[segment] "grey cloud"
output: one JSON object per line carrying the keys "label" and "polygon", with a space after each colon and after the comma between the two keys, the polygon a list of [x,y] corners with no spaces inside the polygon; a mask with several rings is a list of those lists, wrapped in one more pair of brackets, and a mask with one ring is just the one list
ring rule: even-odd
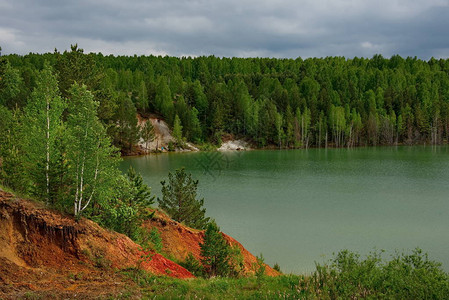
{"label": "grey cloud", "polygon": [[398,54],[405,56],[416,56],[426,59],[432,56],[445,57],[449,56],[449,0],[382,0],[378,1],[316,0],[297,1],[293,0],[264,1],[246,0],[211,0],[121,1],[115,0],[81,1],[41,0],[0,0],[0,45],[5,53],[47,52],[57,48],[62,51],[75,42],[87,51],[120,54],[162,54],[175,55],[258,56],[281,57],[362,56],[369,57],[377,53],[387,56]]}

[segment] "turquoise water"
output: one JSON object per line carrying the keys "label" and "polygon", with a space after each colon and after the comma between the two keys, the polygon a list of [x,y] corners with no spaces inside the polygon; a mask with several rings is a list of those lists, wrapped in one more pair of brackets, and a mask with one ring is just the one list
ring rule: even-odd
{"label": "turquoise water", "polygon": [[271,265],[277,262],[284,272],[308,273],[314,270],[314,261],[322,262],[332,257],[333,253],[345,248],[366,254],[375,249],[385,249],[388,256],[396,251],[407,251],[419,247],[428,252],[431,258],[442,262],[445,270],[449,271],[449,146],[431,147],[411,147],[339,149],[324,149],[264,151],[195,153],[175,153],[126,158],[120,165],[124,171],[131,165],[141,173],[156,195],[160,196],[160,181],[167,177],[168,172],[183,166],[199,181],[199,195],[204,197],[208,215],[215,219],[223,231],[237,239],[253,254],[263,253],[266,261]]}

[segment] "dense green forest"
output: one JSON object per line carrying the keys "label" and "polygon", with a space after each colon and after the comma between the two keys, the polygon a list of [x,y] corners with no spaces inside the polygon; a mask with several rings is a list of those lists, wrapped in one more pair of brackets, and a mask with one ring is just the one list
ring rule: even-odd
{"label": "dense green forest", "polygon": [[3,56],[0,72],[0,103],[12,110],[23,110],[37,83],[38,71],[43,70],[46,60],[57,76],[59,90],[62,98],[68,98],[72,83],[85,84],[99,104],[97,108],[98,117],[107,130],[113,144],[124,151],[130,148],[139,138],[136,114],[146,115],[153,113],[165,118],[172,127],[176,121],[181,125],[183,139],[199,143],[207,142],[219,144],[224,135],[230,134],[236,138],[246,138],[261,147],[272,146],[287,148],[332,146],[336,147],[425,143],[439,144],[448,141],[449,131],[449,60],[445,59],[424,61],[416,58],[395,56],[388,59],[376,54],[372,59],[335,57],[298,59],[192,57],[130,56],[105,56],[101,54],[84,54],[82,50],[73,45],[71,51],[44,54],[14,55]]}

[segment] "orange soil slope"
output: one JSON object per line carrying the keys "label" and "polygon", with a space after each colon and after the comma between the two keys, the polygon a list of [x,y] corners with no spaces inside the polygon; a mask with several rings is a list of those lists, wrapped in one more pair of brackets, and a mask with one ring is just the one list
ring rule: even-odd
{"label": "orange soil slope", "polygon": [[[94,222],[83,218],[77,223],[73,218],[51,211],[32,202],[17,198],[13,195],[0,190],[0,299],[3,292],[7,294],[22,290],[54,290],[61,289],[67,291],[72,288],[80,294],[86,289],[86,295],[102,296],[100,285],[109,294],[124,287],[124,280],[117,279],[114,270],[135,267],[143,269],[159,275],[166,275],[178,278],[193,278],[192,274],[182,267],[158,254],[152,253],[144,253],[137,244],[124,235],[109,231],[102,228]],[[83,280],[73,282],[78,273]],[[150,256],[152,259],[145,259],[144,256]]]}
{"label": "orange soil slope", "polygon": [[[203,242],[204,235],[204,231],[193,229],[171,219],[165,214],[157,210],[155,216],[152,221],[148,221],[143,225],[149,230],[156,227],[162,239],[163,247],[163,252],[177,260],[182,261],[186,258],[189,253],[192,253],[195,258],[199,260],[200,258],[200,248],[199,244]],[[237,241],[231,237],[223,233],[222,233],[230,246],[238,245],[244,258],[244,274],[249,275],[255,274],[253,266],[257,261],[256,257],[247,250]],[[266,274],[270,276],[277,276],[281,274],[266,264]]]}

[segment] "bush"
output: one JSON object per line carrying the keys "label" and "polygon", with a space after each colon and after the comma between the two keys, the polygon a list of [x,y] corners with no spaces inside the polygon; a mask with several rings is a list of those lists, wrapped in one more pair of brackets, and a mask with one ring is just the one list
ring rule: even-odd
{"label": "bush", "polygon": [[264,258],[261,252],[260,256],[256,256],[256,263],[253,264],[253,267],[255,274],[258,283],[261,284],[265,276],[266,266],[265,268]]}
{"label": "bush", "polygon": [[205,271],[203,265],[191,254],[193,253],[189,253],[185,260],[186,261],[180,262],[180,265],[186,269],[194,275],[194,276],[199,277],[204,277],[205,275]]}
{"label": "bush", "polygon": [[155,228],[152,228],[149,234],[149,238],[156,252],[161,253],[163,249],[162,239],[159,232],[157,228],[153,227]]}
{"label": "bush", "polygon": [[121,233],[125,234],[135,241],[140,241],[142,233],[140,227],[143,221],[152,218],[154,214],[149,209],[154,202],[154,196],[151,195],[151,189],[144,183],[141,175],[136,173],[133,168],[130,168],[127,177],[123,176],[118,177],[115,184],[116,192],[115,196],[98,204],[100,208],[96,214],[91,217],[101,225]]}
{"label": "bush", "polygon": [[242,276],[243,276],[244,268],[244,258],[241,252],[240,248],[237,244],[235,245],[230,247],[229,254],[230,273],[229,274],[230,277],[238,278]]}
{"label": "bush", "polygon": [[333,298],[338,297],[346,299],[377,297],[400,299],[449,299],[449,277],[441,268],[441,264],[428,259],[427,254],[423,254],[422,250],[416,249],[410,255],[402,254],[395,255],[391,261],[386,262],[382,260],[382,252],[373,252],[364,259],[361,259],[359,254],[346,250],[339,252],[333,260],[328,264],[321,265],[317,264],[316,270],[311,277],[311,284],[315,292]]}

